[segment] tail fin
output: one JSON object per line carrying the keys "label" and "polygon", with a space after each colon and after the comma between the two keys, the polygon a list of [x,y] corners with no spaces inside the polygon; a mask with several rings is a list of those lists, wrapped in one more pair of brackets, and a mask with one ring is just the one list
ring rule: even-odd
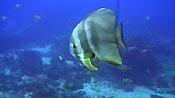
{"label": "tail fin", "polygon": [[124,42],[123,37],[122,23],[120,23],[117,28],[116,31],[115,35],[116,33],[115,37],[117,45],[118,45],[124,49],[126,52],[127,50],[127,49]]}

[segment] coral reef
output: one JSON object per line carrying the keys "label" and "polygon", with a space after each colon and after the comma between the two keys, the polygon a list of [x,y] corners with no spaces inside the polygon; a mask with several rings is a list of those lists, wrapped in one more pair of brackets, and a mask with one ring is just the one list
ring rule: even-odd
{"label": "coral reef", "polygon": [[[174,73],[165,70],[166,62],[161,65],[153,55],[152,57],[152,52],[143,52],[142,49],[136,48],[131,49],[129,53],[124,56],[124,61],[127,60],[126,65],[124,69],[119,69],[114,66],[109,66],[104,63],[100,63],[96,65],[101,69],[98,71],[92,71],[84,67],[81,63],[71,59],[67,58],[64,53],[59,55],[55,54],[56,52],[52,51],[50,47],[47,49],[41,47],[39,48],[33,48],[32,52],[30,49],[10,52],[10,53],[6,52],[6,53],[0,55],[0,98],[48,98],[174,98],[175,93],[175,82]],[[165,66],[161,68],[160,65]],[[148,63],[144,63],[142,62],[150,62]],[[42,50],[36,50],[41,49]]]}
{"label": "coral reef", "polygon": [[36,75],[41,73],[43,68],[42,67],[42,62],[41,57],[40,57],[38,52],[32,51],[23,51],[18,53],[19,55],[19,62],[18,60],[19,64],[19,68],[20,67],[22,72],[27,75],[31,76]]}

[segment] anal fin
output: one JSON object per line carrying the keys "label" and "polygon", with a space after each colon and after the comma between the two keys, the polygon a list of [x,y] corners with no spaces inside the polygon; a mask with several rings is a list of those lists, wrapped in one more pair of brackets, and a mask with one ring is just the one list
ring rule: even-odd
{"label": "anal fin", "polygon": [[98,56],[101,60],[113,65],[120,66],[122,65],[122,60],[120,55],[119,50],[116,45],[115,43],[108,43],[104,44],[100,46],[100,50],[98,54],[100,54]]}

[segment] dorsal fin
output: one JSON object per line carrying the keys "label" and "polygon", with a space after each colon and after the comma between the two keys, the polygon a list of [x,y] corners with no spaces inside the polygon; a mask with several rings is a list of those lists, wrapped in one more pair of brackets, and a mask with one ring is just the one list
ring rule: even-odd
{"label": "dorsal fin", "polygon": [[126,52],[127,50],[127,49],[123,40],[123,36],[122,23],[120,23],[115,32],[116,35],[115,36],[116,41],[117,45],[118,45],[124,49]]}

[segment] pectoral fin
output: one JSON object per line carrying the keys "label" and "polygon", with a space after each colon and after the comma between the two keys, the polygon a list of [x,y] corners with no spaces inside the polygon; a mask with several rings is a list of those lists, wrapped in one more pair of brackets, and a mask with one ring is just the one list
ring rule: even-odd
{"label": "pectoral fin", "polygon": [[92,65],[91,61],[88,57],[87,59],[81,58],[81,60],[86,67],[92,70],[98,70],[98,68],[96,68],[96,67]]}

